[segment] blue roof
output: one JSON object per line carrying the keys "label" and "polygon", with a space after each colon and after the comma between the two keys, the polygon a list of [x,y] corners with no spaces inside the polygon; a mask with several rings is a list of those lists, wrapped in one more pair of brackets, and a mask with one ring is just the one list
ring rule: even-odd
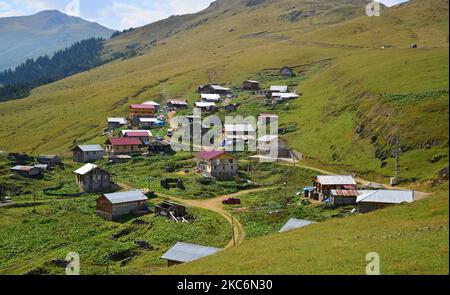
{"label": "blue roof", "polygon": [[148,199],[143,192],[135,190],[134,190],[132,191],[122,192],[107,194],[104,195],[106,199],[107,199],[113,204],[120,204],[132,202],[143,201],[149,200]]}

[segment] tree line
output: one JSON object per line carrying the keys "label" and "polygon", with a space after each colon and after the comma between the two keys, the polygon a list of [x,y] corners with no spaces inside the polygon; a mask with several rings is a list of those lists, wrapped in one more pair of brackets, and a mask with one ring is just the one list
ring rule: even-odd
{"label": "tree line", "polygon": [[64,78],[96,67],[104,63],[100,56],[103,46],[104,39],[94,38],[89,39],[77,42],[70,47],[56,52],[52,57],[44,56],[34,59],[29,59],[11,71],[11,69],[0,72],[0,101],[7,101],[22,98],[28,96],[33,88],[53,82]]}

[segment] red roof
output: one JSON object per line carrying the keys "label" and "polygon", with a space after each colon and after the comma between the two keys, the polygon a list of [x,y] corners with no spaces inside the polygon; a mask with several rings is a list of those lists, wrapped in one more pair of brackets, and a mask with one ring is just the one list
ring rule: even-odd
{"label": "red roof", "polygon": [[142,143],[140,139],[138,138],[110,138],[109,140],[108,138],[107,144],[109,143],[113,146],[131,146],[142,145]]}
{"label": "red roof", "polygon": [[149,137],[149,133],[147,132],[127,132],[125,133],[126,137]]}
{"label": "red roof", "polygon": [[154,105],[144,104],[134,104],[130,105],[130,108],[133,109],[155,109],[155,106]]}
{"label": "red roof", "polygon": [[226,152],[224,151],[201,151],[196,154],[196,158],[200,159],[211,160],[221,155],[226,154]]}

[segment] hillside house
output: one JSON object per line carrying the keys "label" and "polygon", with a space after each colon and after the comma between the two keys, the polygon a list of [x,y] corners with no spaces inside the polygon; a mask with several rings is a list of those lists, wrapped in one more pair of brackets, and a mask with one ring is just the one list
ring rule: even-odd
{"label": "hillside house", "polygon": [[155,128],[164,127],[165,123],[165,121],[162,121],[157,118],[139,118],[139,124],[140,128],[147,129]]}
{"label": "hillside house", "polygon": [[292,157],[290,149],[287,141],[277,135],[266,135],[261,137],[257,141],[257,151],[259,155],[263,156],[268,157],[272,156],[271,152],[274,148],[278,150],[276,157],[279,158],[290,158]]}
{"label": "hillside house", "polygon": [[31,178],[33,177],[37,177],[42,175],[42,170],[37,167],[33,166],[26,166],[18,165],[11,168],[11,170],[12,172],[17,174],[23,177]]}
{"label": "hillside house", "polygon": [[204,102],[209,102],[216,103],[220,102],[221,98],[219,94],[201,94],[201,101]]}
{"label": "hillside house", "polygon": [[163,140],[153,140],[149,145],[149,153],[158,154],[172,154],[173,152],[172,147],[171,149],[171,144],[169,141]]}
{"label": "hillside house", "polygon": [[158,111],[160,110],[161,106],[160,104],[154,101],[147,101],[142,104],[146,105],[150,105],[154,106],[155,110]]}
{"label": "hillside house", "polygon": [[295,77],[296,75],[293,69],[287,66],[285,66],[281,68],[279,72],[280,74],[280,75],[288,77]]}
{"label": "hillside house", "polygon": [[356,190],[356,183],[352,176],[342,175],[321,175],[323,176],[318,176],[314,179],[313,184],[314,189],[313,196],[314,198],[319,200],[330,196],[331,190]]}
{"label": "hillside house", "polygon": [[272,93],[272,102],[275,103],[279,103],[290,100],[299,98],[300,96],[299,94],[295,93]]}
{"label": "hillside house", "polygon": [[128,123],[126,118],[108,118],[108,131],[113,131],[118,129],[122,127],[127,125]]}
{"label": "hillside house", "polygon": [[411,203],[415,201],[414,191],[406,190],[377,190],[366,192],[358,196],[356,202],[361,213],[365,213],[370,212],[381,209],[391,206],[406,203]]}
{"label": "hillside house", "polygon": [[179,242],[166,252],[161,258],[168,261],[168,267],[185,263],[188,263],[217,253],[223,249],[191,244]]}
{"label": "hillside house", "polygon": [[216,94],[225,95],[230,93],[231,89],[215,84],[205,84],[207,85],[202,85],[198,88],[198,92],[201,93],[212,94]]}
{"label": "hillside house", "polygon": [[146,104],[132,104],[134,105],[130,105],[130,112],[129,116],[134,120],[135,118],[139,118],[143,117],[146,118],[150,117],[154,117],[156,113],[156,108],[154,105]]}
{"label": "hillside house", "polygon": [[271,86],[269,92],[272,93],[287,93],[288,91],[288,86]]}
{"label": "hillside house", "polygon": [[361,195],[369,192],[373,192],[373,189],[372,191],[362,190],[331,190],[330,193],[330,200],[332,205],[335,206],[341,206],[356,205],[357,198]]}
{"label": "hillside house", "polygon": [[103,193],[111,191],[112,185],[111,177],[110,173],[96,165],[88,163],[82,167],[74,171],[76,178],[76,182],[81,191],[85,193],[96,193],[101,192]]}
{"label": "hillside house", "polygon": [[237,160],[233,155],[229,154],[224,151],[203,151],[196,154],[197,161],[197,168],[204,176],[208,177],[212,177],[221,180],[226,180],[233,179],[237,175],[238,171],[238,164]]}
{"label": "hillside house", "polygon": [[175,110],[184,109],[188,107],[188,104],[186,100],[171,100],[167,103],[167,107],[172,110]]}
{"label": "hillside house", "polygon": [[82,163],[86,163],[91,162],[102,159],[104,156],[105,152],[101,145],[80,145],[78,146],[77,146],[72,149],[73,155],[73,161],[75,162]]}
{"label": "hillside house", "polygon": [[225,124],[224,127],[224,135],[225,141],[229,141],[234,142],[241,141],[246,142],[250,140],[256,140],[256,132],[254,127],[250,124]]}
{"label": "hillside house", "polygon": [[274,114],[260,114],[258,117],[258,122],[261,122],[265,124],[270,124],[272,122],[277,122],[279,119],[278,115]]}
{"label": "hillside house", "polygon": [[200,109],[205,112],[213,112],[219,110],[214,102],[196,102],[195,105],[195,107]]}
{"label": "hillside house", "polygon": [[148,131],[139,131],[135,130],[137,131],[128,131],[124,133],[123,138],[136,138],[140,140],[143,145],[147,145],[150,143],[152,136],[152,134]]}
{"label": "hillside house", "polygon": [[251,80],[247,80],[243,82],[243,89],[245,90],[256,91],[260,90],[260,83],[257,81]]}
{"label": "hillside house", "polygon": [[63,164],[61,158],[57,155],[41,155],[37,158],[37,162],[40,164],[52,166]]}
{"label": "hillside house", "polygon": [[129,214],[145,214],[147,210],[146,205],[148,199],[145,194],[139,191],[128,191],[126,192],[121,192],[109,194],[105,194],[97,199],[97,214],[102,217],[108,220],[116,220],[120,218]]}
{"label": "hillside house", "polygon": [[141,140],[138,138],[110,138],[105,142],[106,148],[108,155],[132,155],[140,153],[142,144]]}
{"label": "hillside house", "polygon": [[306,220],[303,220],[292,218],[279,230],[279,233],[282,233],[290,231],[296,229],[300,228],[313,224],[314,222]]}

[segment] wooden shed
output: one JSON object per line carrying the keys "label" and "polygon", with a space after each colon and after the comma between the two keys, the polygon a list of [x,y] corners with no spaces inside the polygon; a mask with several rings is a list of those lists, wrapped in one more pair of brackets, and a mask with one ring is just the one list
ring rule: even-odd
{"label": "wooden shed", "polygon": [[260,83],[257,81],[251,80],[247,80],[243,82],[243,89],[246,90],[256,91],[260,90]]}
{"label": "wooden shed", "polygon": [[76,182],[79,188],[85,193],[110,192],[112,188],[111,176],[109,172],[101,168],[96,165],[89,163],[78,169],[74,172],[76,176]]}
{"label": "wooden shed", "polygon": [[330,196],[331,190],[356,190],[356,183],[352,176],[346,175],[321,175],[314,178],[313,185],[314,189],[313,196],[317,199],[322,199]]}
{"label": "wooden shed", "polygon": [[287,66],[285,66],[280,69],[280,75],[288,77],[295,77],[296,75],[293,69]]}
{"label": "wooden shed", "polygon": [[102,159],[104,156],[105,152],[103,148],[99,145],[81,145],[77,146],[72,149],[73,155],[73,161],[75,162],[82,163],[86,163],[91,162]]}
{"label": "wooden shed", "polygon": [[42,174],[42,170],[34,166],[26,166],[18,165],[11,168],[11,171],[23,177],[36,177],[41,175]]}
{"label": "wooden shed", "polygon": [[145,194],[139,191],[129,191],[125,192],[121,192],[109,194],[105,194],[97,199],[97,214],[102,217],[109,220],[115,220],[126,215],[134,213],[135,214],[144,214],[146,211],[146,203],[148,199]]}

